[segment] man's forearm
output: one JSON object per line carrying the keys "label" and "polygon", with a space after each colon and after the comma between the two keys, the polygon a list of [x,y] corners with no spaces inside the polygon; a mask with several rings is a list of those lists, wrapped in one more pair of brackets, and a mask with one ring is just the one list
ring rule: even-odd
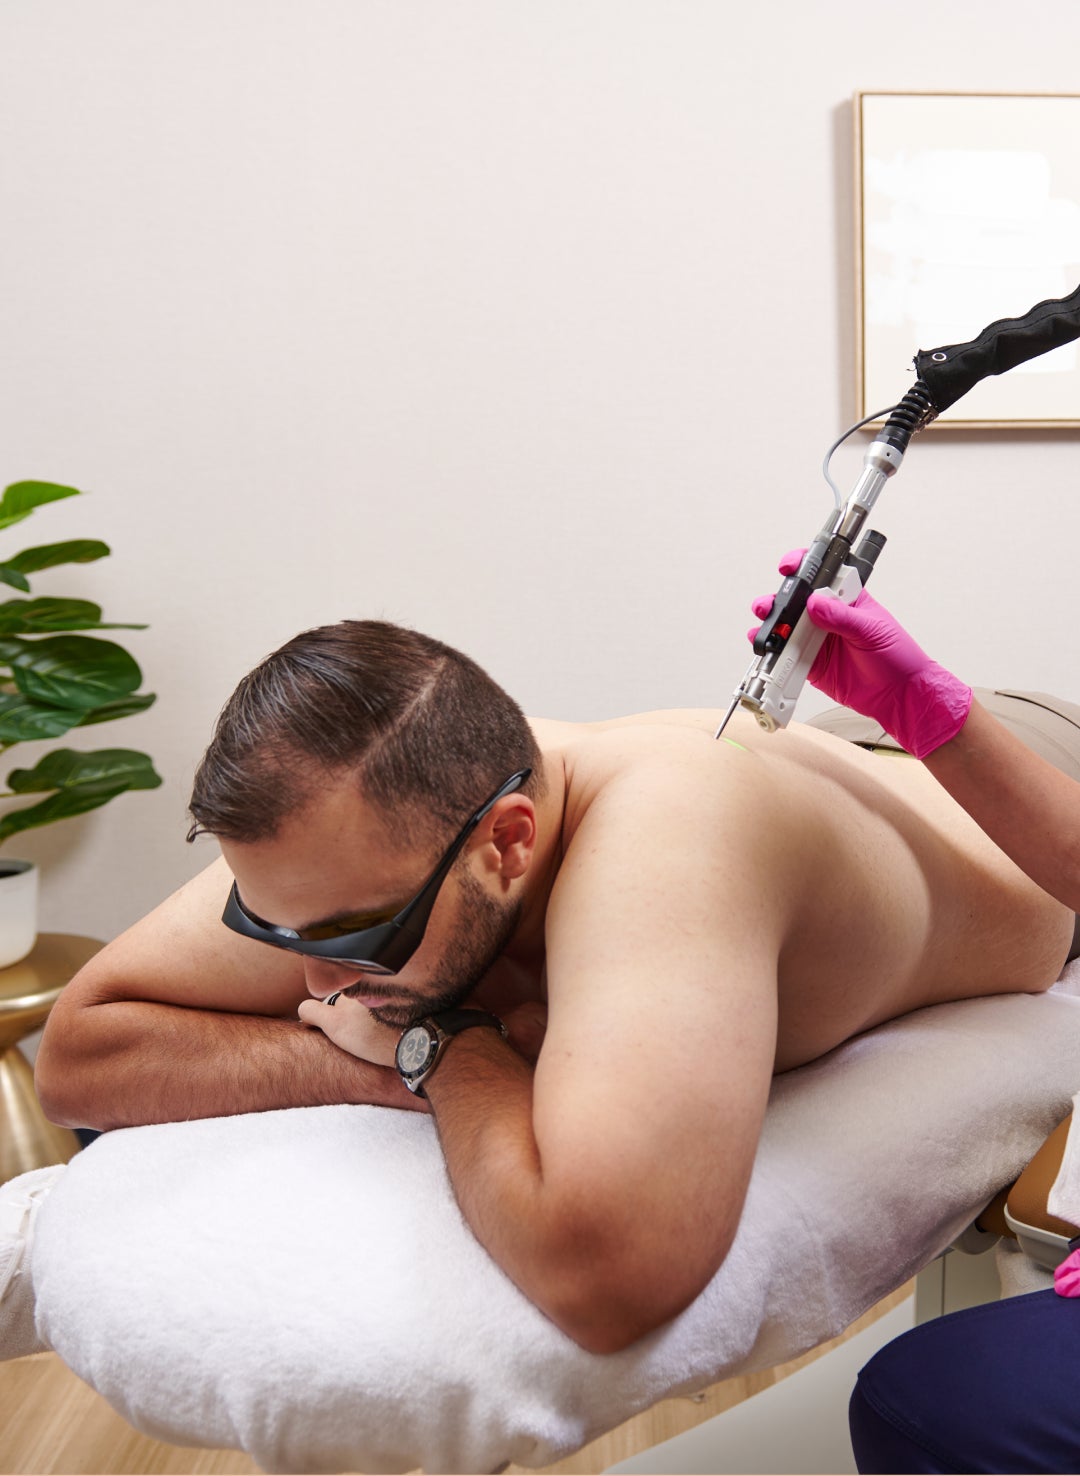
{"label": "man's forearm", "polygon": [[298,1021],[184,1008],[154,1003],[120,1001],[79,1008],[68,1019],[60,1003],[48,1025],[37,1061],[37,1089],[48,1118],[63,1125],[104,1129],[312,1105],[365,1103],[415,1109],[423,1106],[404,1088],[394,1071],[356,1059]]}

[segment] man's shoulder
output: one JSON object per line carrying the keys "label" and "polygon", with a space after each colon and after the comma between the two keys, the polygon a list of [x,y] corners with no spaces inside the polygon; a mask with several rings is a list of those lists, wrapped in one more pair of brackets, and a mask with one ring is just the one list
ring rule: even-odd
{"label": "man's shoulder", "polygon": [[688,762],[708,763],[715,755],[708,711],[681,710],[673,712],[656,712],[581,724],[537,725],[537,735],[545,751],[549,735],[556,739],[551,746],[566,765],[572,795],[582,789],[593,795],[612,784],[620,786],[628,780],[637,780],[650,773],[678,778]]}
{"label": "man's shoulder", "polygon": [[744,802],[761,810],[760,766],[750,748],[716,743],[714,735],[718,716],[705,709],[642,714],[580,727],[559,751],[568,782],[563,835],[564,854],[577,839],[606,847],[673,833],[707,832],[721,816],[730,821]]}
{"label": "man's shoulder", "polygon": [[[672,721],[607,724],[563,760],[568,783],[561,835],[561,861],[546,913],[549,969],[572,965],[577,978],[596,936],[606,939],[608,963],[617,952],[623,972],[630,967],[624,940],[637,937],[649,917],[664,917],[680,938],[712,939],[711,947],[730,936],[738,918],[780,884],[789,889],[793,862],[783,846],[792,805],[789,785],[772,783],[774,762],[760,759],[750,748],[717,743],[711,723]],[[776,907],[768,927],[787,916],[783,907]]]}
{"label": "man's shoulder", "polygon": [[718,742],[716,735],[724,710],[703,708],[683,708],[643,712],[615,718],[577,723],[531,720],[541,751],[557,754],[575,770],[592,776],[596,771],[611,779],[673,760],[679,766],[695,758],[716,774],[737,772],[761,764],[814,762],[822,753],[848,754],[853,746],[825,733],[795,723],[780,734],[766,734],[748,714],[737,712]]}
{"label": "man's shoulder", "polygon": [[542,752],[555,754],[583,772],[597,769],[611,777],[650,764],[653,755],[663,755],[697,748],[703,753],[708,752],[720,715],[705,708],[644,712],[621,717],[576,723],[538,719],[529,719]]}
{"label": "man's shoulder", "polygon": [[[697,831],[711,823],[754,825],[766,816],[808,803],[826,781],[830,793],[851,787],[857,771],[865,788],[868,764],[874,777],[893,779],[892,773],[881,773],[883,763],[833,735],[794,723],[780,733],[767,734],[747,714],[737,713],[718,742],[714,734],[723,712],[709,709],[671,709],[585,723],[535,721],[534,729],[544,755],[557,759],[566,777],[564,848],[588,819],[591,832],[603,821],[604,834],[616,837],[632,824],[675,813],[693,817],[691,828]],[[892,791],[903,776],[886,786]]]}

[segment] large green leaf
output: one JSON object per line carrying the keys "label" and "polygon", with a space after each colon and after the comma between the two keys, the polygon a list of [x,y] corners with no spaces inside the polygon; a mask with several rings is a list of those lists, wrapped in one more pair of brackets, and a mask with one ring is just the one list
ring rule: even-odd
{"label": "large green leaf", "polygon": [[0,603],[0,636],[54,632],[68,630],[130,629],[145,629],[144,625],[100,621],[101,607],[91,601],[43,597],[31,600],[13,599]]}
{"label": "large green leaf", "polygon": [[84,726],[112,720],[142,712],[151,706],[156,700],[156,693],[141,693],[128,696],[102,705],[89,711],[78,719],[77,726]]}
{"label": "large green leaf", "polygon": [[61,748],[49,752],[31,769],[18,768],[10,772],[6,782],[11,793],[38,793],[56,790],[114,788],[119,782],[126,788],[157,788],[161,782],[148,755],[124,748],[84,751]]}
{"label": "large green leaf", "polygon": [[157,788],[162,782],[147,755],[126,749],[114,749],[85,753],[61,749],[48,754],[32,770],[16,769],[9,774],[7,782],[13,794],[55,791],[38,804],[15,810],[0,818],[0,843],[16,833],[84,813],[101,806],[127,790]]}
{"label": "large green leaf", "polygon": [[68,563],[86,563],[107,556],[110,552],[109,546],[99,540],[79,539],[26,549],[0,564],[0,582],[25,592],[31,590],[27,574]]}
{"label": "large green leaf", "polygon": [[0,694],[0,744],[5,747],[18,742],[60,737],[73,727],[87,721],[87,715],[71,708],[61,708],[35,702],[19,692]]}
{"label": "large green leaf", "polygon": [[0,638],[0,662],[10,666],[15,683],[24,695],[47,705],[86,711],[134,692],[142,682],[141,672],[135,660],[121,647],[112,642],[76,635],[62,635],[29,641],[13,638]]}
{"label": "large green leaf", "polygon": [[29,581],[23,573],[9,564],[0,564],[0,582],[25,592],[29,592],[30,588]]}
{"label": "large green leaf", "polygon": [[65,819],[101,806],[124,791],[126,787],[122,785],[114,789],[103,792],[83,793],[76,791],[55,794],[37,804],[12,811],[0,819],[0,843],[17,833]]}
{"label": "large green leaf", "polygon": [[109,555],[110,547],[100,540],[78,539],[28,548],[6,560],[5,567],[15,570],[24,575],[68,563],[88,563]]}
{"label": "large green leaf", "polygon": [[108,702],[88,711],[36,702],[19,692],[0,695],[0,748],[20,742],[60,737],[74,727],[92,725],[136,714],[149,708],[156,701],[156,693],[133,694]]}
{"label": "large green leaf", "polygon": [[81,494],[78,489],[57,484],[35,481],[22,481],[8,486],[0,499],[0,530],[25,519],[37,507],[46,503]]}

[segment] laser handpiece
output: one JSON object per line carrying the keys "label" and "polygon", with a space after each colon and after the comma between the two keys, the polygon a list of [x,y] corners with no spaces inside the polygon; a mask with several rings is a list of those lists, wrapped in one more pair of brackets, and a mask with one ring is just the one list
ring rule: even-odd
{"label": "laser handpiece", "polygon": [[810,594],[817,589],[829,589],[835,597],[851,604],[865,585],[887,539],[871,528],[860,538],[864,524],[888,478],[894,474],[903,459],[903,451],[885,440],[875,440],[866,452],[862,475],[844,507],[835,509],[806,552],[797,571],[784,579],[774,598],[773,606],[753,641],[754,656],[715,735],[718,739],[738,706],[752,713],[762,727],[771,732],[788,724],[811,667],[826,636],[805,613]]}

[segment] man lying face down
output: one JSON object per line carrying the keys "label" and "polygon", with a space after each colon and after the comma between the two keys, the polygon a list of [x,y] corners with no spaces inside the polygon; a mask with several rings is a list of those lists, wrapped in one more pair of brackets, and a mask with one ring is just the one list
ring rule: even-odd
{"label": "man lying face down", "polygon": [[721,1266],[737,1228],[773,1073],[800,1066],[867,1028],[923,1005],[982,994],[1044,990],[1059,974],[1072,941],[1073,915],[1027,879],[913,760],[879,757],[799,724],[770,737],[740,714],[717,743],[715,712],[680,710],[593,723],[530,721],[472,661],[432,639],[379,622],[348,622],[299,635],[250,673],[227,704],[194,785],[194,827],[217,835],[224,856],[100,953],[70,985],[53,1011],[38,1060],[39,1094],[54,1121],[102,1128],[313,1104],[364,1103],[432,1111],[456,1194],[473,1232],[527,1296],[583,1347],[604,1353],[622,1348],[685,1308]]}

